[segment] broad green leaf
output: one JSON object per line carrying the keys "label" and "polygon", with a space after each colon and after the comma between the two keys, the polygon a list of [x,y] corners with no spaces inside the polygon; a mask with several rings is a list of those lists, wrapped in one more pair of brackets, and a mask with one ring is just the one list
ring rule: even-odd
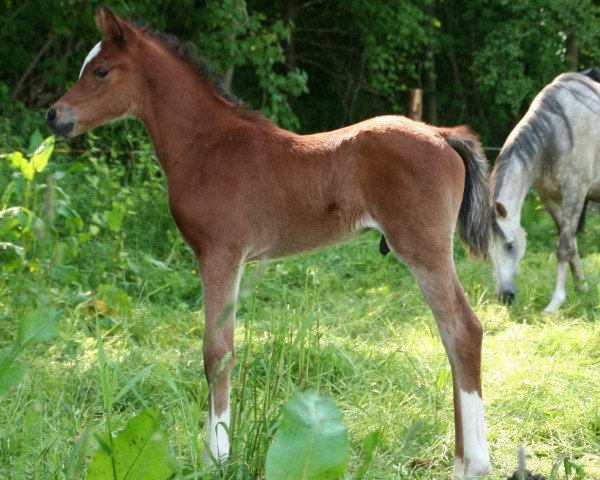
{"label": "broad green leaf", "polygon": [[[125,429],[112,439],[112,444],[106,436],[102,438],[103,443],[111,446],[112,456],[107,452],[106,448],[101,448],[96,451],[88,466],[87,480],[166,480],[172,476],[173,471],[170,465],[171,455],[169,451],[168,436],[159,426],[160,417],[157,412],[147,409],[129,421]],[[113,458],[117,477],[113,479]]]}
{"label": "broad green leaf", "polygon": [[127,313],[131,307],[131,300],[125,291],[115,286],[107,284],[103,284],[99,286],[95,303],[99,313],[110,315],[117,313]]}
{"label": "broad green leaf", "polygon": [[22,153],[17,151],[9,155],[8,158],[14,168],[20,169],[24,177],[29,180],[32,180],[34,175],[34,169],[30,162],[26,159],[24,157]]}
{"label": "broad green leaf", "polygon": [[60,283],[65,284],[76,282],[78,278],[77,272],[76,268],[72,266],[62,265],[58,265],[51,270],[51,275],[52,279]]}
{"label": "broad green leaf", "polygon": [[12,361],[9,363],[0,362],[0,396],[7,394],[10,387],[17,383],[23,378],[27,371],[27,367],[23,365],[19,364],[12,364]]}
{"label": "broad green leaf", "polygon": [[125,214],[125,210],[123,206],[113,201],[113,208],[104,214],[109,230],[116,232],[120,231]]}
{"label": "broad green leaf", "polygon": [[38,148],[34,153],[32,157],[30,162],[32,167],[34,168],[36,172],[40,172],[44,170],[48,163],[50,157],[54,149],[55,137],[51,136],[44,140]]}
{"label": "broad green leaf", "polygon": [[14,361],[20,352],[20,350],[14,343],[4,348],[0,349],[0,370],[9,367]]}
{"label": "broad green leaf", "polygon": [[364,476],[370,467],[372,463],[374,454],[376,448],[379,443],[381,437],[381,433],[379,430],[375,430],[368,435],[363,441],[363,454],[364,458],[363,462],[357,469],[355,474],[352,478],[352,480],[362,480]]}
{"label": "broad green leaf", "polygon": [[0,242],[0,250],[4,250],[11,249],[20,257],[24,257],[24,248],[9,242]]}
{"label": "broad green leaf", "polygon": [[36,128],[35,130],[30,137],[27,152],[32,152],[37,150],[44,140],[44,138],[38,129]]}
{"label": "broad green leaf", "polygon": [[323,398],[316,392],[304,392],[294,396],[284,408],[279,429],[267,453],[266,464],[266,480],[321,480],[338,479],[345,473],[349,459],[349,448],[348,435],[338,408],[331,399]]}
{"label": "broad green leaf", "polygon": [[18,151],[16,151],[10,154],[9,154],[7,158],[11,162],[11,166],[15,168],[21,168],[21,163],[26,160],[25,159],[22,152]]}
{"label": "broad green leaf", "polygon": [[38,308],[27,315],[20,324],[17,339],[17,344],[22,347],[50,340],[58,335],[58,327],[57,323],[59,315],[57,310],[50,308]]}

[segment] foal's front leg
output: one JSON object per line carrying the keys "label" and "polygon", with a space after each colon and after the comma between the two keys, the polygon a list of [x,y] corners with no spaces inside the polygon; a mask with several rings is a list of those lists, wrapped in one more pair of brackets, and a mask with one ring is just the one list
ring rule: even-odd
{"label": "foal's front leg", "polygon": [[241,256],[228,252],[199,258],[203,288],[205,319],[205,330],[203,352],[205,373],[209,388],[209,413],[207,425],[206,442],[209,452],[204,451],[204,461],[210,465],[214,459],[218,461],[224,460],[229,454],[230,445],[228,431],[230,424],[230,377],[235,355],[233,342],[235,309],[240,279],[243,268]]}

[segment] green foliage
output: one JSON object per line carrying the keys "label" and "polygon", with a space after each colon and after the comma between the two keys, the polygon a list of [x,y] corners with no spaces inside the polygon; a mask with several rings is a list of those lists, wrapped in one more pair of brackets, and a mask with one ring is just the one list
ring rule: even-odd
{"label": "green foliage", "polygon": [[475,53],[473,67],[481,93],[492,98],[497,105],[509,107],[513,115],[518,114],[521,108],[540,90],[540,86],[550,82],[554,77],[565,70],[568,62],[565,42],[568,35],[577,34],[577,40],[582,51],[597,58],[600,53],[595,36],[593,32],[600,21],[600,6],[590,1],[585,1],[574,3],[568,0],[548,2],[540,1],[523,0],[515,2],[505,2],[500,8],[488,4],[484,6],[487,21],[494,23],[494,29],[487,36],[485,45]]}
{"label": "green foliage", "polygon": [[25,349],[38,343],[42,343],[50,341],[58,335],[58,324],[59,312],[51,308],[39,308],[32,311],[23,318],[19,324],[19,328],[16,339],[9,345],[0,350],[0,396],[7,394],[10,387],[20,381],[26,375],[27,368],[24,364],[14,363],[17,358]]}
{"label": "green foliage", "polygon": [[[503,1],[478,0],[467,3],[455,1],[403,0],[394,2],[361,0],[316,2],[248,0],[209,1],[199,5],[191,0],[176,3],[120,0],[112,5],[117,13],[143,24],[149,23],[194,44],[214,68],[213,77],[225,79],[238,96],[286,128],[310,132],[332,129],[364,118],[387,113],[407,113],[408,88],[424,87],[426,104],[432,97],[437,103],[437,122],[443,124],[468,123],[491,145],[499,147],[535,94],[559,73],[566,70],[586,68],[600,63],[600,48],[595,36],[600,24],[600,6],[591,0],[578,2],[533,0]],[[43,122],[22,107],[45,108],[75,82],[83,58],[99,37],[93,25],[93,4],[62,0],[46,10],[44,0],[0,3],[0,112],[0,140],[7,146],[35,124],[40,128]],[[41,19],[38,12],[49,10]]]}
{"label": "green foliage", "polygon": [[[43,171],[47,165],[54,148],[55,136],[50,136],[43,141],[31,156],[30,160],[27,160],[21,151],[16,151],[8,155],[0,155],[0,158],[7,158],[13,168],[19,170],[25,179],[29,181],[33,180],[35,174]],[[36,132],[32,137],[32,140],[37,139],[40,133]]]}
{"label": "green foliage", "polygon": [[551,470],[549,480],[560,480],[559,472],[561,466],[564,470],[565,480],[585,480],[588,478],[585,471],[584,467],[578,462],[570,458],[565,457],[557,461]]}
{"label": "green foliage", "polygon": [[349,460],[349,451],[348,434],[339,411],[332,400],[320,396],[315,392],[303,392],[295,395],[284,408],[279,426],[273,442],[267,453],[266,466],[266,480],[315,480],[338,479],[344,474]]}
{"label": "green foliage", "polygon": [[88,464],[86,479],[91,480],[165,480],[171,477],[174,472],[167,460],[171,458],[168,436],[166,432],[160,428],[160,414],[150,409],[143,411],[129,421],[124,429],[114,439],[106,436],[95,436],[98,444],[97,450]]}
{"label": "green foliage", "polygon": [[363,442],[363,453],[364,459],[362,464],[360,464],[356,471],[356,473],[352,476],[352,480],[362,480],[368,471],[374,459],[375,452],[377,447],[381,440],[381,430],[375,430],[366,436]]}
{"label": "green foliage", "polygon": [[[5,185],[0,202],[0,237],[4,239],[0,244],[0,258],[3,258],[2,270],[11,271],[21,267],[34,271],[39,268],[39,259],[32,258],[35,254],[48,251],[49,242],[47,236],[54,236],[58,231],[55,225],[56,216],[63,219],[73,234],[80,230],[83,225],[79,216],[72,208],[66,196],[60,189],[55,189],[53,181],[62,177],[65,173],[53,172],[46,176],[45,181],[40,181],[40,173],[45,172],[54,149],[55,138],[52,136],[42,141],[39,132],[35,131],[30,139],[30,150],[34,150],[29,160],[19,151],[0,156],[7,159],[14,173]],[[59,249],[54,252],[57,257],[63,255],[67,243],[56,244]],[[81,237],[71,237],[71,243],[75,248],[79,242],[85,240]],[[62,193],[64,198],[55,201],[55,192]],[[36,208],[39,198],[43,198],[43,206]],[[36,145],[40,140],[41,144],[36,148],[31,145]]]}
{"label": "green foliage", "polygon": [[[405,97],[401,95],[411,87],[420,85],[421,70],[426,66],[426,48],[434,41],[431,30],[432,19],[426,14],[425,7],[429,4],[429,0],[415,1],[406,0],[391,2],[390,1],[362,1],[348,2],[349,15],[356,27],[356,31],[360,33],[360,40],[364,47],[363,57],[367,67],[365,80],[369,86],[390,100],[392,111],[401,112],[405,109]],[[372,28],[375,23],[378,27]]]}
{"label": "green foliage", "polygon": [[[263,13],[251,10],[245,0],[229,0],[225,1],[211,0],[207,4],[203,17],[203,26],[199,40],[205,55],[216,63],[223,73],[232,68],[250,67],[255,76],[260,93],[260,101],[258,105],[262,112],[284,128],[298,129],[299,123],[289,104],[288,95],[295,97],[308,92],[306,73],[296,68],[283,73],[279,67],[285,65],[284,44],[290,37],[290,27],[279,18],[270,24]],[[250,103],[256,104],[258,98]]]}

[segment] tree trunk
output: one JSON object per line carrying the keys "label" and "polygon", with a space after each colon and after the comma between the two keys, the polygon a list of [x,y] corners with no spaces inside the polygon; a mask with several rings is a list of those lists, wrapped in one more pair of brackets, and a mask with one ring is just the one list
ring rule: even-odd
{"label": "tree trunk", "polygon": [[223,77],[223,85],[226,91],[230,92],[232,83],[234,70],[234,66],[230,66],[226,71]]}
{"label": "tree trunk", "polygon": [[567,36],[566,41],[566,46],[565,65],[568,70],[573,71],[577,71],[579,67],[579,50],[576,31],[572,30]]}
{"label": "tree trunk", "polygon": [[[424,117],[427,122],[431,124],[436,124],[437,120],[437,89],[436,76],[435,53],[435,46],[431,43],[427,45],[426,54],[428,65],[424,73],[424,84],[425,94]],[[430,4],[427,8],[427,14],[431,19],[435,18],[436,10],[436,4],[435,0],[432,0]],[[435,32],[432,32],[432,38],[435,37]]]}
{"label": "tree trunk", "polygon": [[289,40],[286,44],[285,48],[286,68],[288,72],[295,70],[296,66],[296,54],[295,35],[293,26],[296,16],[298,10],[296,0],[288,0],[287,2],[285,14],[284,18],[286,26],[290,27],[290,35]]}
{"label": "tree trunk", "polygon": [[[288,73],[294,71],[297,65],[297,60],[294,23],[298,10],[296,0],[288,0],[284,17],[285,24],[290,28],[290,33],[288,42],[285,45],[285,58],[286,70]],[[289,104],[293,111],[294,109],[296,97],[289,92],[288,91],[287,98]]]}

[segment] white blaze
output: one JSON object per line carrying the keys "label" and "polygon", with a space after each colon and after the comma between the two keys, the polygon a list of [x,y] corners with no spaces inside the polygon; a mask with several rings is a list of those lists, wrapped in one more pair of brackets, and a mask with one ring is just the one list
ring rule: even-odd
{"label": "white blaze", "polygon": [[473,392],[469,393],[461,390],[460,395],[461,412],[464,455],[462,459],[457,458],[455,464],[454,478],[481,478],[491,470],[491,466],[486,438],[486,430],[484,418],[484,412],[482,399],[477,392]]}
{"label": "white blaze", "polygon": [[101,46],[102,42],[98,42],[92,49],[88,54],[85,59],[82,67],[80,73],[79,78],[81,77],[85,68],[87,64],[93,60],[99,53],[101,50]]}

